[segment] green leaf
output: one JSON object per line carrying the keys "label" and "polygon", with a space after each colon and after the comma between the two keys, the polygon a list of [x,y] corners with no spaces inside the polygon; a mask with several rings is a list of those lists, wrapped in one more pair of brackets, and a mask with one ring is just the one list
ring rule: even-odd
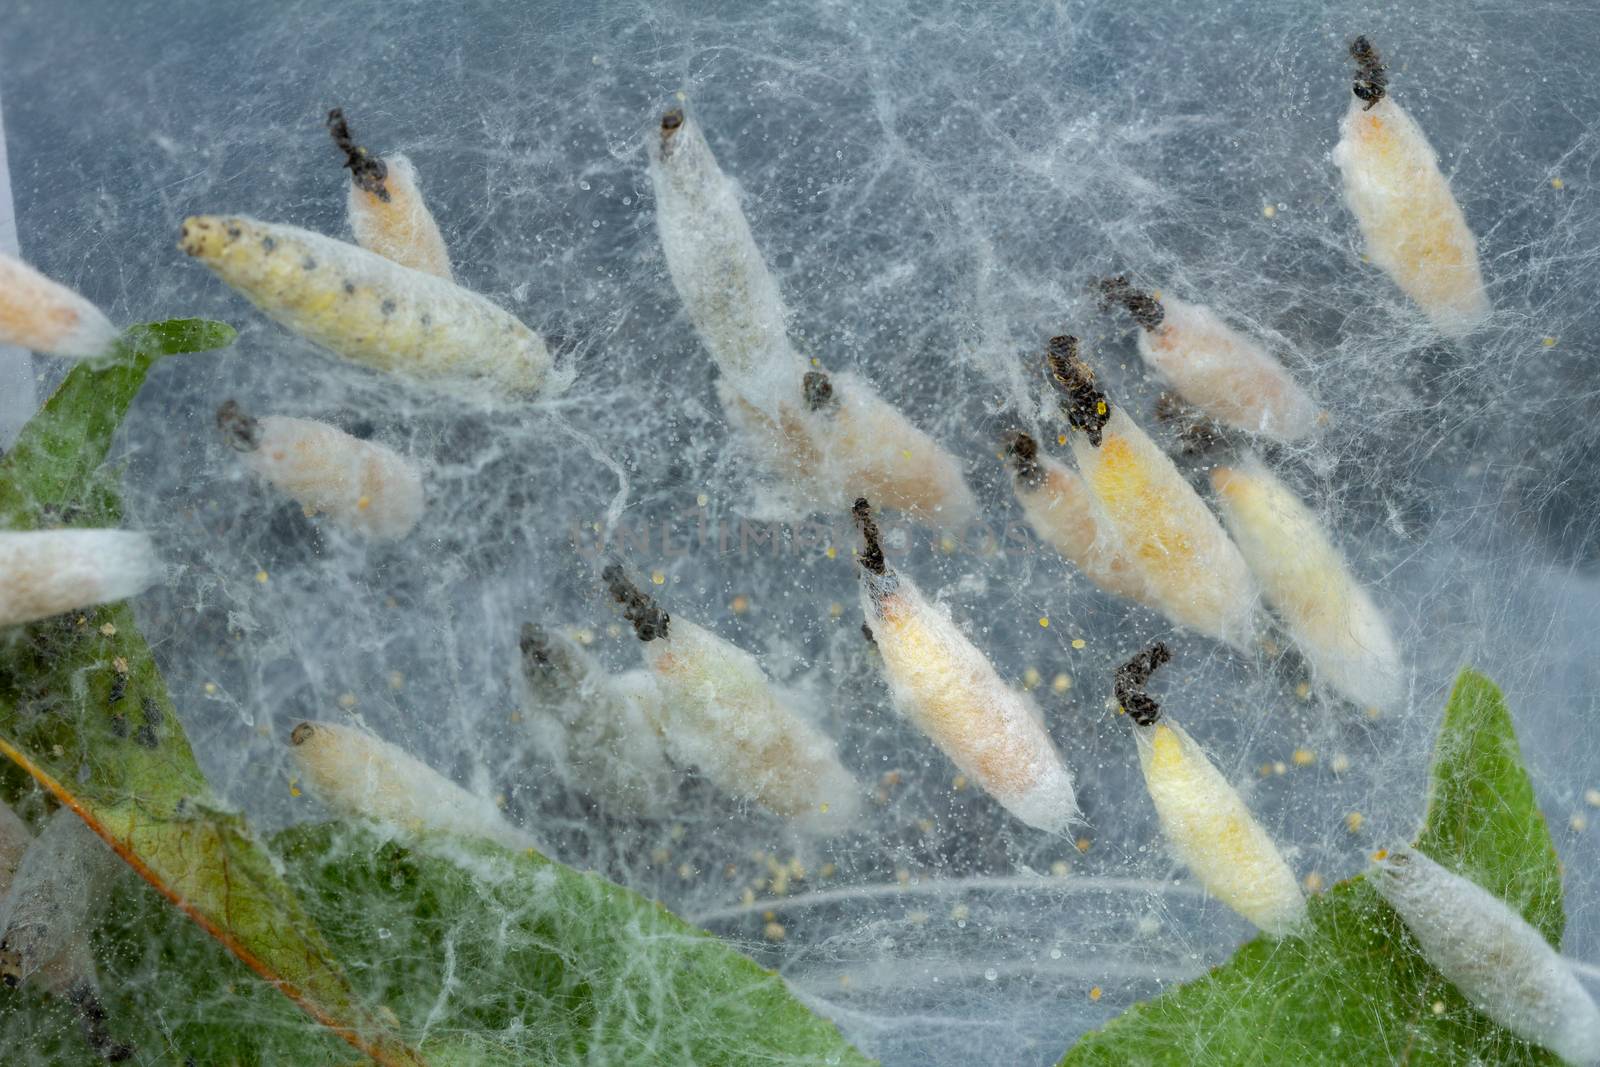
{"label": "green leaf", "polygon": [[[177,719],[170,698],[127,604],[116,604],[0,630],[0,751],[84,819],[134,870],[241,961],[300,1005],[308,1014],[380,1063],[410,1064],[422,1062],[357,1001],[341,968],[243,819],[216,806]],[[108,367],[77,366],[0,463],[0,515],[11,528],[114,520],[118,510],[115,489],[97,476],[118,425],[155,361],[164,355],[200,350],[233,340],[230,327],[198,320],[180,320],[130,329]]]}
{"label": "green leaf", "polygon": [[869,1064],[830,1024],[811,1013],[775,974],[647,899],[592,874],[581,873],[530,851],[511,853],[487,844],[437,839],[412,848],[379,841],[362,829],[327,825],[290,829],[273,840],[308,906],[369,995],[398,1013],[401,1034],[418,1042],[432,1064],[696,1064],[701,1066]]}
{"label": "green leaf", "polygon": [[178,319],[131,327],[125,332],[114,355],[103,365],[79,363],[24,429],[10,451],[0,458],[0,529],[24,529],[38,526],[75,525],[84,512],[103,513],[107,502],[91,477],[105,460],[115,432],[155,362],[165,356],[201,352],[231,345],[237,334],[230,325],[205,319]]}
{"label": "green leaf", "polygon": [[[1209,975],[1135,1007],[1079,1042],[1061,1061],[1063,1067],[1090,1065],[1209,1065],[1305,1063],[1556,1064],[1556,1058],[1513,1037],[1476,1012],[1420,955],[1398,918],[1360,875],[1309,901],[1312,929],[1306,938],[1276,941],[1259,936]],[[1475,671],[1461,673],[1447,706],[1431,772],[1428,811],[1416,845],[1444,864],[1507,898],[1556,944],[1564,921],[1559,864],[1521,760],[1508,708],[1494,683]]]}

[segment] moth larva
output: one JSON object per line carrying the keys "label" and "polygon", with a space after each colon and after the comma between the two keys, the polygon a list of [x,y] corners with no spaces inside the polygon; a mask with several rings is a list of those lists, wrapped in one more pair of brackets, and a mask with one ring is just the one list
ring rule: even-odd
{"label": "moth larva", "polygon": [[1007,456],[1012,469],[1015,494],[1033,531],[1097,585],[1110,593],[1160,608],[1152,599],[1136,565],[1116,547],[1116,534],[1100,522],[1098,507],[1081,475],[1069,466],[1039,452],[1037,442],[1029,435],[1016,430],[1006,436]]}
{"label": "moth larva", "polygon": [[678,778],[665,756],[657,724],[661,719],[661,695],[652,675],[637,671],[613,678],[571,638],[527,622],[520,634],[521,668],[526,724],[541,748],[553,756],[561,774],[573,785],[613,804],[644,813],[658,811],[671,799]]}
{"label": "moth larva", "polygon": [[334,354],[371,367],[468,394],[484,383],[507,395],[521,397],[565,387],[571,372],[554,372],[550,352],[538,334],[492,302],[449,281],[401,265],[368,250],[305,230],[237,216],[191,216],[182,223],[180,249],[202,262],[274,320]]}
{"label": "moth larva", "polygon": [[1396,848],[1381,853],[1371,883],[1403,920],[1429,963],[1451,982],[1474,1007],[1519,1037],[1547,1049],[1571,1064],[1600,1065],[1600,1009],[1545,937],[1505,902],[1470,879],[1448,870],[1415,848]]}
{"label": "moth larva", "polygon": [[820,833],[841,831],[853,821],[859,806],[859,786],[840,761],[834,742],[788,705],[753,656],[692,623],[670,616],[631,583],[619,564],[607,566],[602,575],[643,645],[643,655],[662,692],[657,725],[668,753],[679,763],[694,767],[720,789],[737,798],[751,801]]}
{"label": "moth larva", "polygon": [[107,355],[115,348],[120,333],[97,307],[78,293],[46,277],[34,268],[11,256],[0,252],[0,342],[21,346],[44,354],[71,359],[90,359]]}
{"label": "moth larva", "polygon": [[776,417],[780,401],[797,396],[806,361],[791,346],[787,332],[787,314],[776,280],[769,271],[740,204],[739,185],[722,172],[696,121],[677,108],[663,114],[657,134],[649,138],[649,168],[656,201],[657,228],[671,278],[693,325],[721,371],[740,396],[769,417]]}
{"label": "moth larva", "polygon": [[351,172],[348,200],[348,218],[358,245],[404,266],[453,281],[450,257],[436,222],[423,197],[409,159],[401,154],[377,158],[355,143],[341,108],[334,108],[328,114],[327,125],[336,146],[346,155],[345,165]]}
{"label": "moth larva", "polygon": [[1363,707],[1391,708],[1401,696],[1402,670],[1399,653],[1387,622],[1364,587],[1352,575],[1344,559],[1312,512],[1293,492],[1252,456],[1236,467],[1216,467],[1210,476],[1227,526],[1263,588],[1267,602],[1279,612],[1314,670],[1342,695]]}
{"label": "moth larva", "polygon": [[1289,936],[1301,928],[1307,917],[1306,905],[1297,880],[1272,839],[1256,821],[1243,800],[1183,728],[1164,716],[1158,703],[1144,689],[1152,672],[1172,657],[1165,645],[1157,643],[1118,669],[1115,689],[1117,702],[1132,720],[1140,765],[1164,835],[1174,853],[1211,895],[1273,937]]}
{"label": "moth larva", "polygon": [[1320,413],[1315,402],[1278,361],[1253,339],[1231,328],[1209,308],[1165,296],[1161,298],[1133,289],[1124,275],[1100,283],[1107,301],[1126,306],[1140,328],[1137,346],[1143,358],[1185,401],[1220,422],[1279,441],[1295,441],[1316,429]]}
{"label": "moth larva", "polygon": [[867,500],[857,500],[853,511],[865,544],[858,558],[861,581],[861,603],[898,710],[932,740],[961,769],[1020,820],[1045,832],[1062,833],[1078,816],[1071,775],[1045,729],[1040,712],[1031,700],[1005,684],[989,661],[944,612],[930,604],[911,581],[887,567]]}
{"label": "moth larva", "polygon": [[770,418],[728,389],[718,390],[731,420],[746,434],[755,450],[774,471],[802,490],[821,510],[838,511],[862,495],[926,522],[933,521],[956,528],[965,524],[977,510],[976,501],[955,458],[856,375],[813,370],[805,373],[796,405],[789,397],[780,402],[778,418]]}
{"label": "moth larva", "polygon": [[1416,121],[1387,94],[1387,73],[1370,41],[1359,36],[1349,48],[1359,68],[1353,87],[1354,96],[1341,123],[1341,138],[1332,151],[1332,161],[1342,171],[1345,199],[1362,232],[1368,255],[1427,315],[1440,332],[1457,339],[1471,332],[1488,314],[1490,306],[1481,274],[1475,238],[1438,165],[1438,157]]}
{"label": "moth larva", "polygon": [[341,527],[377,539],[396,539],[410,532],[423,514],[424,492],[420,473],[405,456],[374,442],[360,440],[320,421],[276,416],[251,417],[235,401],[229,400],[218,409],[217,423],[229,445],[238,452],[245,466],[306,508],[326,515]]}
{"label": "moth larva", "polygon": [[431,767],[396,746],[360,729],[325,722],[303,721],[290,734],[291,753],[318,798],[333,811],[347,817],[369,819],[395,827],[408,837],[433,832],[483,838],[517,850],[533,846],[529,835],[508,823],[494,804],[462,788]]}
{"label": "moth larva", "polygon": [[53,529],[36,531],[0,531],[0,625],[12,625],[36,620],[69,611],[133,597],[158,581],[160,566],[148,535],[140,532],[109,529]]}
{"label": "moth larva", "polygon": [[1115,548],[1137,567],[1151,601],[1174,622],[1245,649],[1255,631],[1258,590],[1244,560],[1212,512],[1161,449],[1121,409],[1113,408],[1096,385],[1092,370],[1078,355],[1078,339],[1062,335],[1051,340],[1048,361],[1063,413],[1074,430],[1070,442],[1080,472],[1099,508],[1101,527],[1115,533]]}

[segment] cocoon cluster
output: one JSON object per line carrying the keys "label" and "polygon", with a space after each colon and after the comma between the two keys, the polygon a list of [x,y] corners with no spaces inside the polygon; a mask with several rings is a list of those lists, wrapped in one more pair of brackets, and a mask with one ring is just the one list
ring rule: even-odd
{"label": "cocoon cluster", "polygon": [[15,625],[78,609],[132,597],[154,584],[159,575],[158,561],[148,535],[138,532],[107,529],[57,529],[38,531],[0,531],[0,625]]}
{"label": "cocoon cluster", "polygon": [[34,268],[11,256],[0,252],[0,342],[22,346],[44,354],[73,359],[88,359],[108,355],[114,348],[120,333],[99,309],[78,293],[46,277]]}
{"label": "cocoon cluster", "polygon": [[1445,868],[1416,849],[1400,848],[1380,852],[1372,884],[1403,920],[1427,960],[1481,1012],[1522,1039],[1545,1048],[1572,1065],[1600,1065],[1600,1010],[1552,946],[1509,905],[1476,883]]}
{"label": "cocoon cluster", "polygon": [[778,418],[770,418],[719,383],[724,408],[767,466],[800,490],[822,511],[840,511],[862,495],[923,521],[959,527],[974,515],[978,507],[957,459],[878,395],[869,383],[851,373],[806,372],[800,396],[780,401]]}
{"label": "cocoon cluster", "polygon": [[421,474],[406,457],[375,442],[360,440],[328,424],[313,420],[276,416],[250,417],[232,400],[218,410],[217,421],[226,438],[247,468],[311,511],[325,514],[344,529],[377,539],[396,539],[409,533],[419,521],[425,505]]}
{"label": "cocoon cluster", "polygon": [[1146,364],[1172,386],[1182,399],[1221,423],[1279,441],[1293,441],[1309,435],[1318,425],[1319,411],[1313,399],[1277,360],[1253,339],[1233,329],[1209,308],[1165,296],[1161,298],[1133,289],[1124,276],[1103,281],[1102,287],[1107,300],[1125,305],[1139,326],[1138,349]]}
{"label": "cocoon cluster", "polygon": [[374,252],[306,230],[237,216],[191,216],[182,223],[180,249],[202,262],[274,320],[341,358],[462,392],[486,389],[501,395],[524,397],[566,385],[565,376],[554,373],[551,354],[539,335],[494,303],[445,279],[405,267]]}
{"label": "cocoon cluster", "polygon": [[529,622],[522,627],[520,645],[525,714],[524,720],[540,748],[550,754],[567,783],[608,802],[645,814],[662,810],[675,792],[677,775],[666,759],[660,733],[662,695],[652,674],[635,670],[616,677],[607,672],[571,638]]}
{"label": "cocoon cluster", "polygon": [[1081,475],[1098,508],[1097,524],[1114,535],[1116,549],[1133,564],[1144,584],[1148,599],[1173,621],[1244,649],[1254,634],[1258,591],[1244,560],[1211,511],[1162,450],[1123,411],[1113,408],[1095,385],[1093,373],[1077,354],[1077,339],[1061,336],[1051,341],[1050,366],[1063,411],[1074,430],[1069,440]]}
{"label": "cocoon cluster", "polygon": [[962,770],[1018,818],[1039,830],[1062,833],[1078,815],[1071,774],[1049,737],[1037,706],[1004,682],[989,661],[944,612],[931,605],[911,581],[887,567],[867,501],[858,500],[854,511],[866,544],[859,558],[862,606],[898,710],[932,740]]}
{"label": "cocoon cluster", "polygon": [[1316,673],[1343,696],[1359,705],[1383,708],[1394,706],[1401,694],[1402,670],[1399,652],[1387,622],[1310,509],[1254,456],[1237,466],[1214,468],[1211,478],[1224,519],[1263,588],[1267,602],[1279,613]]}
{"label": "cocoon cluster", "polygon": [[1032,530],[1099,587],[1115,595],[1141,602],[1159,610],[1133,561],[1118,549],[1115,532],[1101,521],[1099,507],[1080,474],[1072,468],[1040,452],[1036,440],[1026,433],[1012,432],[1006,439],[1007,454],[1013,473],[1013,489]]}
{"label": "cocoon cluster", "polygon": [[1116,699],[1134,724],[1134,736],[1143,775],[1165,837],[1174,853],[1211,895],[1273,937],[1294,935],[1306,922],[1306,903],[1294,875],[1270,836],[1254,818],[1243,800],[1183,728],[1162,715],[1160,705],[1143,690],[1152,671],[1171,658],[1166,646],[1157,644],[1117,670]]}
{"label": "cocoon cluster", "polygon": [[1361,36],[1350,47],[1358,67],[1351,103],[1341,123],[1341,136],[1331,156],[1342,173],[1345,199],[1363,234],[1368,254],[1425,313],[1441,333],[1456,339],[1470,333],[1488,314],[1491,308],[1484,287],[1474,236],[1439,167],[1437,156],[1417,122],[1387,94],[1387,71],[1370,42]]}
{"label": "cocoon cluster", "polygon": [[494,804],[466,790],[400,748],[361,729],[324,722],[306,721],[296,726],[290,734],[291,754],[314,792],[331,810],[348,817],[369,819],[392,826],[410,836],[433,832],[483,838],[516,850],[532,846],[530,837],[507,822]]}
{"label": "cocoon cluster", "polygon": [[630,582],[620,565],[612,564],[602,575],[643,645],[643,656],[660,689],[661,701],[658,725],[666,750],[676,762],[695,768],[709,781],[732,796],[758,804],[811,830],[828,833],[845,829],[859,810],[859,786],[840,760],[835,743],[790,706],[752,656],[701,627],[669,615]]}
{"label": "cocoon cluster", "polygon": [[411,162],[403,155],[376,157],[355,143],[341,109],[333,109],[328,115],[328,126],[336,146],[346,154],[346,167],[352,172],[348,196],[348,217],[356,242],[362,247],[402,265],[443,279],[454,280],[450,258],[437,224],[422,195]]}

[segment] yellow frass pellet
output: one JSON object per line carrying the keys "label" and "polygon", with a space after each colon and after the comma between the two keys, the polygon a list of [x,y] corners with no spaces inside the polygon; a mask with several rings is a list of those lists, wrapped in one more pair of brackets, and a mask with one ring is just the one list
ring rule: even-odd
{"label": "yellow frass pellet", "polygon": [[0,343],[13,344],[45,354],[70,359],[92,359],[109,355],[116,346],[119,332],[97,307],[78,293],[50,279],[15,257],[0,253]]}
{"label": "yellow frass pellet", "polygon": [[298,228],[236,216],[192,216],[183,221],[179,248],[199,260],[278,323],[344,359],[465,395],[525,398],[562,389],[570,380],[570,372],[555,372],[548,348],[538,334],[492,302],[449,281],[402,266],[365,249]]}

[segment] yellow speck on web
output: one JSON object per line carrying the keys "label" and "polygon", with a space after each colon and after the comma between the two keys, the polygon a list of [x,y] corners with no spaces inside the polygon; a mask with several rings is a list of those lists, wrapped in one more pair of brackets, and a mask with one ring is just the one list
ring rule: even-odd
{"label": "yellow speck on web", "polygon": [[1076,849],[1081,853],[1086,853],[1090,848],[1092,844],[1091,840],[1087,836],[1082,836],[1076,839],[1075,844]]}
{"label": "yellow speck on web", "polygon": [[1337,753],[1330,762],[1330,768],[1337,774],[1342,774],[1348,771],[1351,766],[1351,761],[1347,754]]}
{"label": "yellow speck on web", "polygon": [[654,585],[663,585],[666,579],[664,573],[658,569],[651,572],[651,580]]}
{"label": "yellow speck on web", "polygon": [[114,624],[108,622],[101,625],[98,632],[107,637],[116,636],[117,630]]}
{"label": "yellow speck on web", "polygon": [[839,602],[831,602],[829,606],[829,615],[833,618],[839,618],[843,612],[843,605]]}
{"label": "yellow speck on web", "polygon": [[1311,692],[1311,688],[1309,683],[1302,681],[1295,687],[1295,694],[1298,699],[1304,701],[1309,699]]}
{"label": "yellow speck on web", "polygon": [[1365,819],[1364,815],[1358,811],[1352,811],[1345,816],[1345,824],[1349,832],[1356,833],[1360,831],[1364,825]]}
{"label": "yellow speck on web", "polygon": [[1075,638],[1071,643],[1071,647],[1075,650],[1081,650],[1086,647],[1086,641],[1081,638]]}
{"label": "yellow speck on web", "polygon": [[403,688],[405,681],[405,676],[401,671],[393,670],[388,673],[387,680],[391,689],[396,690]]}
{"label": "yellow speck on web", "polygon": [[1023,677],[1023,684],[1026,689],[1031,690],[1036,688],[1042,683],[1042,677],[1039,671],[1035,667],[1030,667],[1025,670]]}
{"label": "yellow speck on web", "polygon": [[709,501],[709,496],[705,493],[699,493],[696,498],[696,504],[700,507],[704,507],[708,505]]}
{"label": "yellow speck on web", "polygon": [[1088,996],[1091,1001],[1096,1001],[1100,1000],[1103,994],[1102,988],[1098,986],[1094,986],[1089,992]]}
{"label": "yellow speck on web", "polygon": [[1066,433],[1058,434],[1057,444],[1064,447],[1067,443],[1068,439]]}
{"label": "yellow speck on web", "polygon": [[113,668],[117,673],[125,675],[129,673],[129,663],[125,657],[119,656],[114,658],[113,663]]}
{"label": "yellow speck on web", "polygon": [[1268,219],[1275,217],[1277,212],[1275,206],[1271,204],[1267,204],[1262,206],[1262,215]]}
{"label": "yellow speck on web", "polygon": [[813,367],[820,367],[820,360],[816,357],[811,357],[810,362]]}
{"label": "yellow speck on web", "polygon": [[826,557],[831,560],[836,559],[838,555],[837,546],[829,545],[825,550]]}
{"label": "yellow speck on web", "polygon": [[764,930],[764,935],[767,940],[775,942],[784,940],[786,933],[785,927],[779,923],[774,921],[766,923]]}
{"label": "yellow speck on web", "polygon": [[58,743],[53,745],[52,746],[52,754],[59,759],[65,755],[65,749]]}
{"label": "yellow speck on web", "polygon": [[819,813],[826,814],[830,811],[830,806],[826,801],[819,804]]}
{"label": "yellow speck on web", "polygon": [[1043,628],[1048,628],[1050,624],[1050,621],[1048,617],[1040,617],[1038,621],[1039,626]]}
{"label": "yellow speck on web", "polygon": [[1287,773],[1288,765],[1282,761],[1276,761],[1273,765],[1273,773],[1279,777]]}
{"label": "yellow speck on web", "polygon": [[1314,765],[1316,761],[1316,754],[1307,748],[1297,748],[1292,755],[1292,762],[1297,766],[1304,767]]}
{"label": "yellow speck on web", "polygon": [[264,570],[259,570],[255,576],[255,580],[260,584],[265,584],[268,582],[269,578],[268,572]]}
{"label": "yellow speck on web", "polygon": [[356,505],[358,510],[363,511],[369,509],[371,502],[371,496],[363,495],[357,499]]}
{"label": "yellow speck on web", "polygon": [[908,449],[902,449],[901,454],[902,458],[909,461],[913,455],[912,451]]}
{"label": "yellow speck on web", "polygon": [[1446,1006],[1443,1001],[1434,1001],[1431,1007],[1432,1013],[1436,1016],[1441,1016],[1445,1014]]}
{"label": "yellow speck on web", "polygon": [[1586,830],[1587,826],[1587,818],[1581,814],[1573,814],[1569,819],[1569,826],[1572,831],[1579,832]]}
{"label": "yellow speck on web", "polygon": [[341,707],[348,710],[355,707],[357,703],[357,697],[352,692],[345,692],[338,698],[338,702]]}
{"label": "yellow speck on web", "polygon": [[203,687],[204,691],[207,695],[214,695],[217,693],[218,689],[217,685],[213,682],[206,682]]}
{"label": "yellow speck on web", "polygon": [[1070,872],[1070,868],[1066,861],[1062,860],[1058,860],[1051,864],[1051,872],[1054,877],[1066,877]]}
{"label": "yellow speck on web", "polygon": [[1096,408],[1096,413],[1102,416],[1106,415],[1108,411],[1108,407],[1105,401],[1097,401]]}
{"label": "yellow speck on web", "polygon": [[964,790],[968,783],[967,777],[962,774],[957,774],[952,781],[952,786],[954,790],[959,791]]}
{"label": "yellow speck on web", "polygon": [[1387,849],[1380,849],[1372,854],[1372,860],[1380,862],[1388,857],[1389,853]]}
{"label": "yellow speck on web", "polygon": [[1323,876],[1318,872],[1313,871],[1307,874],[1302,882],[1305,890],[1310,893],[1315,893],[1319,892],[1324,888],[1325,882]]}
{"label": "yellow speck on web", "polygon": [[1061,673],[1056,675],[1052,681],[1052,689],[1055,693],[1060,694],[1067,692],[1072,686],[1072,680],[1066,673]]}
{"label": "yellow speck on web", "polygon": [[1560,190],[1564,188],[1564,180],[1558,177],[1554,177],[1550,180],[1550,184],[1553,189]]}
{"label": "yellow speck on web", "polygon": [[1557,343],[1557,337],[1547,335],[1542,338],[1541,344],[1545,347],[1554,347]]}
{"label": "yellow speck on web", "polygon": [[748,597],[741,595],[736,595],[730,603],[730,609],[736,614],[743,614],[748,611],[750,604]]}
{"label": "yellow speck on web", "polygon": [[954,537],[949,534],[942,534],[939,545],[941,552],[947,555],[953,554],[958,547],[958,543]]}
{"label": "yellow speck on web", "polygon": [[1585,803],[1592,807],[1600,807],[1600,789],[1590,788],[1584,792],[1584,799]]}

